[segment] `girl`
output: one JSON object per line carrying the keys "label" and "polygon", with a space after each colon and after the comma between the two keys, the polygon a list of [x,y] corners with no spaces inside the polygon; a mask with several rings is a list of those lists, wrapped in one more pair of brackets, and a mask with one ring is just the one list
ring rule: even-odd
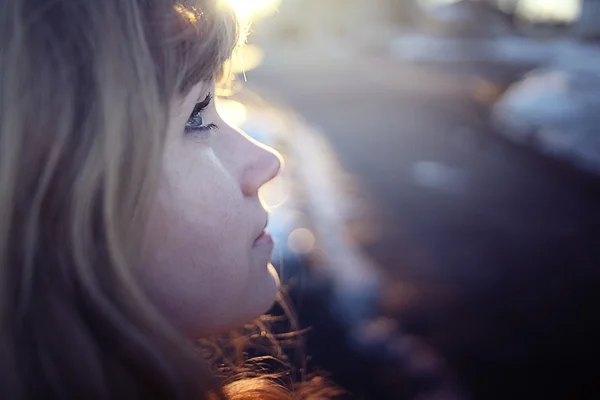
{"label": "girl", "polygon": [[194,339],[230,330],[270,309],[278,290],[278,278],[269,263],[273,243],[266,229],[267,215],[259,200],[258,189],[277,174],[282,163],[278,154],[223,123],[212,104],[216,79],[239,38],[233,13],[216,0],[0,0],[0,399],[265,399],[322,398],[315,386],[292,392],[266,378],[241,379],[224,386],[194,345]]}

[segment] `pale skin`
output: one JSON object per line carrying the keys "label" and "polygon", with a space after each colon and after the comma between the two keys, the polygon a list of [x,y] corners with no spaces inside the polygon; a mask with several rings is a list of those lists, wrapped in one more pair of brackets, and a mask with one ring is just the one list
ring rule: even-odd
{"label": "pale skin", "polygon": [[201,114],[203,125],[217,124],[218,130],[186,132],[185,128],[196,103],[205,99],[209,93],[214,93],[214,83],[199,83],[183,98],[173,102],[165,146],[160,184],[148,226],[142,274],[144,282],[154,300],[169,319],[191,336],[204,336],[237,327],[267,311],[274,302],[280,281],[269,262],[273,246],[255,241],[267,222],[267,214],[259,199],[258,190],[266,183],[275,177],[281,168],[281,157],[274,151],[227,125],[219,116],[212,101]]}

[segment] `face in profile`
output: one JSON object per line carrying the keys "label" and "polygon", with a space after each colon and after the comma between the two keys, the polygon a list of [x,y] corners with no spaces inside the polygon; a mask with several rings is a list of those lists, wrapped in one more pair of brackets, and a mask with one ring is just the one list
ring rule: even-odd
{"label": "face in profile", "polygon": [[195,86],[187,96],[173,102],[163,158],[160,182],[148,224],[142,270],[143,281],[156,303],[175,324],[193,336],[207,335],[238,326],[266,312],[272,304],[278,290],[278,277],[269,263],[273,246],[272,239],[264,231],[267,221],[267,213],[259,200],[258,189],[278,173],[282,161],[277,153],[227,125],[218,115],[211,97],[214,92],[214,84],[201,83]]}

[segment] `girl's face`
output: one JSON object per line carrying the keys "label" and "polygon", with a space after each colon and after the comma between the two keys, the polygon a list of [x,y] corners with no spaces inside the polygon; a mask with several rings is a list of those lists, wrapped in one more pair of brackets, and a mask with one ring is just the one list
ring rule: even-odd
{"label": "girl's face", "polygon": [[269,262],[273,246],[270,236],[262,234],[267,222],[267,213],[258,198],[258,189],[277,175],[281,165],[281,158],[276,152],[225,124],[216,111],[211,95],[214,91],[214,84],[199,84],[184,98],[173,103],[165,147],[160,184],[148,226],[145,244],[145,259],[142,267],[143,280],[153,298],[170,319],[189,334],[195,336],[206,335],[233,328],[266,312],[274,301],[278,288],[278,278]]}

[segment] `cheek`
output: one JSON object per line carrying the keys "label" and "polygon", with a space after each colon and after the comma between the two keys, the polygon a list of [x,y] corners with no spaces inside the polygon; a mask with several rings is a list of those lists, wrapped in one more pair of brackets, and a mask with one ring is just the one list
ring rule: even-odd
{"label": "cheek", "polygon": [[[243,212],[244,200],[239,185],[221,165],[212,152],[208,152],[195,157],[176,159],[166,171],[158,193],[156,205],[156,216],[162,220],[163,227],[170,237],[165,240],[173,241],[176,247],[188,247],[201,246],[212,253],[226,257],[237,254],[222,254],[218,250],[224,247],[241,245],[241,237],[247,232]],[[171,246],[171,250],[179,250]]]}
{"label": "cheek", "polygon": [[[221,187],[195,187],[191,183],[188,187],[162,193],[158,201],[153,218],[154,222],[150,234],[155,237],[153,252],[155,261],[161,264],[168,263],[176,263],[181,266],[189,265],[192,270],[186,272],[207,278],[227,277],[232,274],[234,269],[239,273],[244,272],[243,265],[247,259],[248,253],[245,245],[246,231],[242,210],[236,198]],[[194,275],[187,274],[187,279],[193,278]]]}
{"label": "cheek", "polygon": [[144,278],[154,297],[176,321],[188,327],[196,323],[203,323],[203,328],[209,328],[207,320],[219,324],[227,322],[220,320],[244,300],[245,288],[250,280],[250,227],[244,211],[244,200],[237,183],[216,160],[212,158],[200,157],[188,161],[170,165],[160,186],[156,202],[149,222],[144,265]]}

